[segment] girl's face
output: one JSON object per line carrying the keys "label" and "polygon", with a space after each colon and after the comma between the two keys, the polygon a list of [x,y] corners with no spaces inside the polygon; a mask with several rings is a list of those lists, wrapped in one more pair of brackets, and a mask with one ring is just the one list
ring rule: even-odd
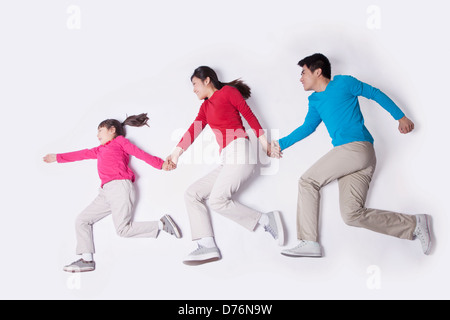
{"label": "girl's face", "polygon": [[97,136],[99,140],[101,145],[104,145],[109,142],[113,140],[116,136],[116,132],[115,127],[110,127],[112,128],[108,129],[105,127],[100,127],[99,129],[98,127],[98,132]]}
{"label": "girl's face", "polygon": [[194,92],[200,100],[203,100],[212,96],[211,91],[214,92],[211,87],[213,87],[211,83],[209,78],[208,78],[204,81],[196,77],[192,77],[193,90]]}

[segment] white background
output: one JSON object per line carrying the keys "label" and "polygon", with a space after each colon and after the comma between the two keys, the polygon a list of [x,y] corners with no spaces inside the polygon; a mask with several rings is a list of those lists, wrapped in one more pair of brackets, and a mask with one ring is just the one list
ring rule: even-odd
{"label": "white background", "polygon": [[[0,5],[0,99],[2,128],[0,255],[0,299],[449,299],[448,179],[446,123],[449,116],[447,92],[449,45],[445,39],[450,8],[446,1],[348,1],[252,0],[205,1],[30,0],[26,1],[2,1]],[[436,245],[430,257],[423,255],[418,241],[406,241],[346,226],[340,218],[337,186],[334,182],[322,190],[321,242],[325,250],[324,259],[290,259],[279,254],[281,249],[260,229],[252,233],[214,213],[213,218],[217,241],[223,255],[223,261],[198,267],[187,267],[180,262],[193,248],[183,197],[184,190],[193,182],[214,168],[211,158],[215,144],[208,129],[184,156],[178,170],[168,173],[156,170],[135,158],[131,164],[138,177],[136,184],[139,196],[135,217],[137,221],[156,220],[167,212],[180,224],[184,236],[181,241],[163,234],[157,239],[123,239],[116,236],[110,216],[95,225],[97,271],[79,276],[64,273],[61,267],[75,260],[74,218],[97,196],[99,184],[95,160],[68,164],[45,164],[41,158],[48,153],[66,152],[97,146],[96,132],[98,123],[107,118],[124,119],[126,115],[148,112],[151,128],[129,128],[127,137],[146,151],[165,159],[194,118],[201,103],[193,93],[189,79],[196,66],[205,65],[213,67],[224,82],[241,77],[252,87],[253,96],[248,102],[264,128],[274,135],[285,136],[302,124],[307,108],[307,95],[299,83],[300,69],[296,64],[302,57],[321,51],[330,58],[334,74],[350,74],[382,90],[392,98],[416,124],[416,131],[406,136],[398,133],[396,120],[375,103],[362,98],[361,105],[368,127],[375,139],[378,166],[369,195],[367,206],[414,214],[425,213],[432,214]],[[280,162],[265,163],[268,175],[262,175],[260,169],[236,197],[242,202],[260,211],[281,210],[287,227],[287,248],[296,245],[297,182],[300,175],[333,146],[322,124],[314,135],[285,151],[285,158]],[[371,4],[380,10],[378,20],[371,9]],[[71,6],[81,10],[77,21]]]}

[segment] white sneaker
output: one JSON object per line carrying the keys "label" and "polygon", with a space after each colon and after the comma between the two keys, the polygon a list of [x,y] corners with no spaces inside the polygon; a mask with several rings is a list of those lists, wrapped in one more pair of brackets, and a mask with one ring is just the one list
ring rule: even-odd
{"label": "white sneaker", "polygon": [[430,254],[432,245],[430,227],[430,216],[426,215],[416,215],[417,223],[417,224],[416,228],[414,232],[414,236],[420,240],[424,254],[429,255]]}
{"label": "white sneaker", "polygon": [[281,254],[291,257],[322,257],[322,249],[319,243],[318,242],[310,241],[300,240],[300,243],[295,247],[291,249],[285,250],[282,251]]}
{"label": "white sneaker", "polygon": [[278,240],[278,244],[279,246],[283,246],[285,241],[284,234],[284,230],[283,225],[281,220],[281,216],[279,211],[275,211],[267,213],[269,220],[268,224],[264,226],[265,231],[270,233],[275,240]]}
{"label": "white sneaker", "polygon": [[221,255],[219,249],[216,247],[209,248],[198,245],[198,249],[197,249],[189,254],[183,261],[184,264],[193,266],[207,263],[217,261],[221,259]]}

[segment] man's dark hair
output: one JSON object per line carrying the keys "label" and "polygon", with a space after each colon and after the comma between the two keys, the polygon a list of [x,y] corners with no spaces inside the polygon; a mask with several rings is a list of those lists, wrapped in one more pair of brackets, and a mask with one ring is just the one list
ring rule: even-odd
{"label": "man's dark hair", "polygon": [[316,53],[301,60],[298,64],[301,68],[302,67],[306,65],[312,72],[320,68],[322,71],[322,75],[327,78],[331,80],[331,65],[327,57],[322,54],[318,53]]}

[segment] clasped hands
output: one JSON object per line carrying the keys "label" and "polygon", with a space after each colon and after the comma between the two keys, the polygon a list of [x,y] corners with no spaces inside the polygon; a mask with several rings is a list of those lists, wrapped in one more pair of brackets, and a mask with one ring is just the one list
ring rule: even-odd
{"label": "clasped hands", "polygon": [[[167,171],[171,171],[177,168],[178,159],[184,151],[181,147],[176,147],[172,153],[166,159],[163,165],[163,170]],[[279,145],[278,141],[272,141],[271,143],[263,144],[263,148],[264,147],[266,146],[265,150],[268,157],[279,159],[281,159],[283,155],[283,154]]]}

